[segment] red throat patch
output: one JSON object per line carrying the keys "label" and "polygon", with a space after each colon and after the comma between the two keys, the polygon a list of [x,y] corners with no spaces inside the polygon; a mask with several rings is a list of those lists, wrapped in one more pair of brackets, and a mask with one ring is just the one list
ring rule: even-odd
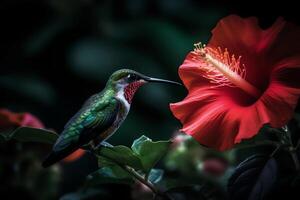
{"label": "red throat patch", "polygon": [[128,103],[131,104],[133,97],[138,88],[144,84],[146,82],[142,81],[138,81],[131,83],[125,87],[124,92],[124,96]]}

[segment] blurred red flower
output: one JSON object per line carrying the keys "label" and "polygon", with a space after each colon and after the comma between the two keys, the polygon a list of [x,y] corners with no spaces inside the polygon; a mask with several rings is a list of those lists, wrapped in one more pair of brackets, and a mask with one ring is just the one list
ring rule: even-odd
{"label": "blurred red flower", "polygon": [[24,113],[15,113],[10,111],[6,109],[0,109],[0,129],[10,128],[12,127],[27,126],[35,128],[44,128],[44,126],[43,124],[38,118],[31,114],[26,112]]}
{"label": "blurred red flower", "polygon": [[212,176],[218,177],[223,175],[227,169],[228,168],[228,164],[225,160],[218,158],[210,158],[205,160],[204,160],[202,164],[202,168],[203,172]]}
{"label": "blurred red flower", "polygon": [[231,148],[242,140],[253,137],[265,123],[275,128],[283,127],[292,116],[300,94],[300,28],[279,18],[270,28],[263,30],[259,27],[257,19],[253,17],[244,19],[237,16],[228,16],[219,22],[212,32],[212,37],[207,46],[196,44],[194,51],[190,52],[183,63],[179,68],[179,74],[189,93],[183,101],[170,105],[171,111],[183,124],[182,131],[192,136],[199,142],[207,146],[223,150]]}
{"label": "blurred red flower", "polygon": [[[45,128],[43,124],[38,118],[31,114],[26,112],[24,113],[15,113],[10,111],[6,109],[0,109],[0,130],[6,129],[8,128],[26,126],[36,128]],[[79,149],[67,157],[62,161],[67,162],[72,162],[78,159],[84,154],[84,150]]]}

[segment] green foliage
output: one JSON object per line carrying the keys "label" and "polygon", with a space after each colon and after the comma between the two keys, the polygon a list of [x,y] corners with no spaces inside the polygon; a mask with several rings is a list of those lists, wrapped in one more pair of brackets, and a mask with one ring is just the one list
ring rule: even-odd
{"label": "green foliage", "polygon": [[143,165],[143,168],[146,173],[148,173],[161,158],[166,154],[171,143],[170,141],[160,141],[154,142],[149,138],[143,135],[138,139],[135,140],[132,145],[132,149],[139,157]]}
{"label": "green foliage", "polygon": [[[102,147],[97,149],[97,154],[99,155],[99,159],[98,160],[99,166],[107,165],[111,165],[112,163],[116,163],[120,165],[127,165],[133,168],[138,169],[142,169],[143,167],[141,161],[133,151],[129,148],[125,146],[117,146],[113,147]],[[103,162],[104,160],[104,164]]]}
{"label": "green foliage", "polygon": [[19,128],[7,130],[1,133],[0,134],[0,142],[5,142],[13,139],[18,141],[21,142],[37,142],[42,143],[53,144],[56,140],[58,137],[58,135],[54,132],[49,130],[43,129],[34,128],[28,127],[19,127]]}
{"label": "green foliage", "polygon": [[145,173],[148,174],[155,165],[166,153],[171,143],[170,141],[162,141],[154,142],[146,136],[142,136],[133,142],[131,149],[125,146],[103,147],[98,148],[96,152],[98,156],[98,160],[99,166],[107,166],[112,165],[116,163],[120,165],[126,165],[131,167],[137,170],[141,170]]}
{"label": "green foliage", "polygon": [[104,146],[99,147],[95,152],[98,158],[98,164],[100,169],[90,175],[87,181],[88,186],[106,183],[123,183],[129,184],[133,183],[134,177],[136,178],[134,174],[135,174],[146,181],[150,181],[152,183],[158,183],[162,178],[163,174],[163,170],[153,169],[155,165],[162,157],[167,151],[171,143],[170,141],[162,141],[154,142],[146,136],[142,136],[133,142],[131,149],[125,146],[116,146],[112,147]]}
{"label": "green foliage", "polygon": [[117,165],[112,165],[108,167],[103,167],[91,174],[87,177],[86,187],[95,187],[101,184],[112,183],[127,184],[131,184],[135,181],[134,180],[129,173],[119,166]]}

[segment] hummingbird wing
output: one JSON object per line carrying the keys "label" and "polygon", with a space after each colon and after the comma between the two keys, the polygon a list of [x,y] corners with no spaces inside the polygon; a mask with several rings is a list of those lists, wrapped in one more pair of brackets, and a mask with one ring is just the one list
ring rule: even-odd
{"label": "hummingbird wing", "polygon": [[[88,110],[90,106],[91,108],[91,105],[96,105],[99,100],[101,99],[101,95],[97,94],[92,95],[88,100],[86,100],[80,110],[65,124],[64,129],[66,129],[76,121],[77,121],[80,116],[87,110]],[[99,104],[104,106],[107,104]]]}
{"label": "hummingbird wing", "polygon": [[118,114],[119,108],[121,104],[118,100],[114,98],[106,99],[99,95],[95,95],[91,97],[66,125],[63,131],[60,135],[53,147],[53,150],[43,163],[43,166],[46,167],[62,159],[70,154],[75,151],[83,145],[88,143],[102,133],[112,126],[116,119]]}

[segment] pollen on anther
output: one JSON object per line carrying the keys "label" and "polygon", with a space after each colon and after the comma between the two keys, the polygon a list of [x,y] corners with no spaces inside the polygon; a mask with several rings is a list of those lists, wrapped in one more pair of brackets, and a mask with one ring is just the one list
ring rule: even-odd
{"label": "pollen on anther", "polygon": [[[246,74],[245,66],[241,62],[241,56],[236,57],[234,54],[230,54],[226,47],[224,50],[220,47],[215,48],[204,46],[206,45],[201,43],[197,43],[193,45],[195,47],[191,54],[195,55],[191,58],[199,63],[199,67],[201,71],[203,77],[209,79],[212,84],[216,85],[212,87],[227,86],[232,87],[236,87],[219,69],[215,67],[216,62],[221,66],[231,73],[235,74],[239,76],[244,79]],[[213,65],[213,61],[215,61]]]}

